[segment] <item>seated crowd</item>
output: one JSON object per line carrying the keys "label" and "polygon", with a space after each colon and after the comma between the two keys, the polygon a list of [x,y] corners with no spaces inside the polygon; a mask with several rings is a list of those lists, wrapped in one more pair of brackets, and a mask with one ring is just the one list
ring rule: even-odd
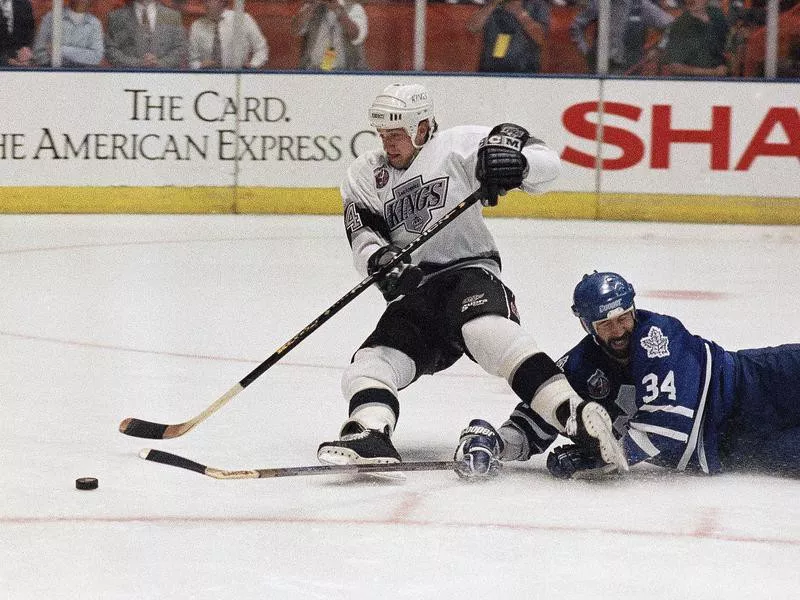
{"label": "seated crowd", "polygon": [[[53,0],[0,0],[0,67],[14,67],[217,69],[392,70],[412,69],[405,55],[413,55],[413,28],[407,17],[414,4],[397,0],[250,0],[239,19],[231,0],[120,0],[95,10],[98,0],[65,0],[61,15],[60,57],[53,58]],[[439,53],[427,70],[474,71],[505,73],[596,73],[598,68],[597,44],[598,0],[429,0],[427,25],[440,44],[428,42],[428,52]],[[763,74],[763,41],[766,0],[691,0],[610,0],[608,70],[611,75],[758,76]],[[779,77],[800,77],[800,3],[796,0],[781,0]]]}

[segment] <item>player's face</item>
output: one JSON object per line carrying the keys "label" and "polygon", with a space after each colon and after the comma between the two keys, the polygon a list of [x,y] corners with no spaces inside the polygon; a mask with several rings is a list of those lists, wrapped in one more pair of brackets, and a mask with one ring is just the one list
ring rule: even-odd
{"label": "player's face", "polygon": [[405,129],[379,129],[378,133],[380,137],[390,165],[399,169],[405,169],[410,165],[417,151],[411,142],[411,139]]}
{"label": "player's face", "polygon": [[632,310],[615,317],[595,322],[594,327],[600,342],[614,357],[621,359],[627,359],[629,355],[629,347],[632,333],[635,323],[634,314]]}

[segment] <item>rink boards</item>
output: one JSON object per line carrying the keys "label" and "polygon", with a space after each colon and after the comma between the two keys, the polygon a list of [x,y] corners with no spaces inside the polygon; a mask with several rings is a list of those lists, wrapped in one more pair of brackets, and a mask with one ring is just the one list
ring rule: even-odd
{"label": "rink boards", "polygon": [[[534,201],[514,193],[490,214],[522,217],[760,223],[800,223],[800,84],[787,82],[569,78],[559,77],[494,77],[470,75],[244,73],[4,72],[4,80],[15,93],[0,99],[4,117],[0,135],[0,176],[3,182],[0,212],[173,213],[259,213],[336,214],[342,209],[337,189],[352,159],[379,143],[367,124],[366,111],[371,99],[389,82],[423,82],[433,93],[439,125],[521,123],[559,152],[564,172],[550,192]],[[35,112],[21,99],[38,98]]]}

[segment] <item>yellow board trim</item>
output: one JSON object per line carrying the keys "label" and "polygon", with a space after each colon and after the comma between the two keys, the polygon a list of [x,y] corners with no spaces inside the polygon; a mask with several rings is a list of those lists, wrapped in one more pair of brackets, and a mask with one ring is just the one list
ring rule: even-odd
{"label": "yellow board trim", "polygon": [[[342,208],[338,188],[241,188],[219,187],[110,187],[0,187],[0,213],[14,214],[69,213],[95,214],[203,214],[224,213],[259,214],[341,214]],[[486,216],[529,218],[650,221],[800,225],[800,198],[651,194],[598,194],[582,192],[553,192],[533,197],[515,190],[502,199],[498,206],[485,209]]]}

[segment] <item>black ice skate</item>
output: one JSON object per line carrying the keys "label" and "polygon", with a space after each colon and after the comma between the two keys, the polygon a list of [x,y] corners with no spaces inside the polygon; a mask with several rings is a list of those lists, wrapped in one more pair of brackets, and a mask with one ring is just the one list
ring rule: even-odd
{"label": "black ice skate", "polygon": [[354,421],[350,421],[343,427],[341,438],[336,441],[322,443],[318,450],[318,460],[325,464],[341,465],[346,464],[384,464],[401,462],[401,458],[387,434],[379,430],[367,429]]}

